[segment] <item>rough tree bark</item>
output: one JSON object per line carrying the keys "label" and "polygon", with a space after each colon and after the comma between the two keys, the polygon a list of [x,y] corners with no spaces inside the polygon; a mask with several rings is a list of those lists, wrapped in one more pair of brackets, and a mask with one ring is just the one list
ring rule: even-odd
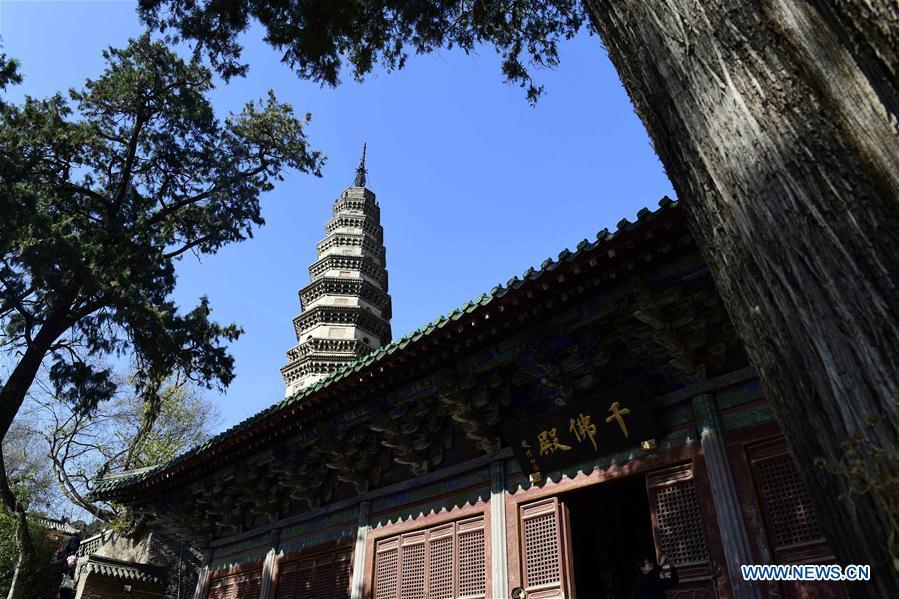
{"label": "rough tree bark", "polygon": [[[61,311],[54,311],[31,341],[15,368],[0,389],[0,439],[4,438],[16,414],[21,406],[45,356],[49,351],[52,344],[70,325]],[[9,485],[1,447],[0,450],[0,499],[8,511],[15,516],[17,521],[16,536],[16,546],[19,553],[7,599],[20,599],[26,592],[23,581],[28,577],[34,554],[33,544],[27,524],[25,508],[17,499]]]}
{"label": "rough tree bark", "polygon": [[25,509],[12,492],[6,473],[5,461],[0,450],[0,495],[5,506],[16,519],[16,545],[18,554],[8,594],[6,599],[22,599],[25,595],[25,580],[28,576],[28,569],[34,558],[34,548],[28,527]]}
{"label": "rough tree bark", "polygon": [[[694,234],[703,249],[728,310],[743,339],[812,494],[840,564],[872,563],[873,582],[852,587],[849,592],[858,597],[899,597],[899,574],[891,566],[888,553],[889,521],[884,507],[865,495],[851,503],[839,497],[846,487],[833,475],[815,466],[816,457],[835,463],[843,456],[839,444],[859,432],[870,442],[898,451],[899,411],[893,400],[899,393],[899,147],[896,130],[897,78],[896,41],[899,37],[895,5],[885,2],[803,2],[796,0],[722,0],[713,3],[694,0],[585,0],[591,17],[680,198],[685,202]],[[882,423],[872,428],[867,417],[876,415]]]}

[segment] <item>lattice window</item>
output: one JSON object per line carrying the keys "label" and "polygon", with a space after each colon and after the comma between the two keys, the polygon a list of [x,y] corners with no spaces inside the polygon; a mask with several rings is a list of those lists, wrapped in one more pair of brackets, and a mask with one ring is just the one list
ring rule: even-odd
{"label": "lattice window", "polygon": [[425,581],[425,545],[422,543],[407,547],[403,547],[401,559],[401,576],[400,599],[424,599]]}
{"label": "lattice window", "polygon": [[823,542],[823,535],[808,493],[784,444],[766,446],[759,452],[763,455],[753,463],[764,505],[767,509],[771,531],[775,545],[779,549],[810,542]]}
{"label": "lattice window", "polygon": [[231,580],[227,579],[223,579],[219,578],[211,583],[208,595],[208,599],[232,599],[234,590],[235,590],[235,586]]}
{"label": "lattice window", "polygon": [[442,538],[431,541],[430,546],[428,577],[428,599],[453,599],[454,568],[453,558],[454,550],[454,540],[452,536]]}
{"label": "lattice window", "polygon": [[458,593],[460,597],[470,597],[483,596],[486,591],[486,568],[484,534],[484,530],[483,529],[459,535],[459,589]]}
{"label": "lattice window", "polygon": [[313,584],[315,576],[314,560],[303,560],[299,565],[297,573],[297,587],[296,594],[291,597],[308,597],[312,594]]}
{"label": "lattice window", "polygon": [[233,574],[216,578],[211,582],[209,592],[207,596],[210,599],[258,599],[261,591],[261,570],[255,570],[253,571]]}
{"label": "lattice window", "polygon": [[653,500],[655,509],[658,541],[662,551],[673,562],[678,565],[707,562],[709,558],[697,493],[693,480],[690,479],[670,485],[658,487],[653,490]]}
{"label": "lattice window", "polygon": [[350,594],[351,550],[343,549],[310,557],[286,561],[278,566],[278,579],[276,583],[276,599],[348,599]]}
{"label": "lattice window", "polygon": [[471,519],[455,522],[382,540],[377,543],[376,551],[374,599],[452,599],[457,597],[484,598],[486,593],[486,551],[483,516]]}
{"label": "lattice window", "polygon": [[[336,589],[335,597],[345,597],[348,599],[350,595],[350,586],[352,575],[352,563],[353,555],[352,551],[348,551],[338,554],[335,564],[335,591]],[[346,589],[345,595],[339,593],[342,589]]]}
{"label": "lattice window", "polygon": [[330,599],[336,596],[337,589],[335,588],[336,576],[336,564],[331,555],[329,555],[316,561],[312,593],[309,599]]}
{"label": "lattice window", "polygon": [[525,570],[528,587],[532,587],[560,581],[559,547],[557,513],[554,511],[524,520]]}
{"label": "lattice window", "polygon": [[276,586],[276,599],[289,599],[297,596],[303,593],[308,593],[308,587],[311,581],[312,568],[303,567],[309,565],[309,560],[304,560],[300,562],[290,562],[279,565],[278,578]]}
{"label": "lattice window", "polygon": [[258,599],[261,591],[261,572],[257,571],[246,575],[239,575],[237,580],[235,597],[238,599]]}
{"label": "lattice window", "polygon": [[394,599],[396,596],[399,579],[397,566],[399,549],[392,549],[378,554],[376,560],[376,571],[375,594],[375,599]]}

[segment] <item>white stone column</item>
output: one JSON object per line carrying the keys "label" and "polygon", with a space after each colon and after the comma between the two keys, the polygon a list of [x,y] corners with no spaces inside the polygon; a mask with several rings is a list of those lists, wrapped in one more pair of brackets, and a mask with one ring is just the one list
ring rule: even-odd
{"label": "white stone column", "polygon": [[761,593],[757,584],[743,580],[740,565],[753,563],[753,558],[736,488],[726,451],[726,447],[723,436],[723,427],[714,397],[710,395],[699,395],[691,401],[695,421],[698,428],[718,524],[733,595],[734,599],[760,599]]}
{"label": "white stone column", "polygon": [[209,567],[210,559],[207,557],[203,566],[198,573],[198,577],[197,586],[192,599],[205,599],[210,570]]}
{"label": "white stone column", "polygon": [[508,579],[508,562],[506,538],[505,485],[504,462],[500,459],[491,463],[491,482],[490,515],[491,527],[490,532],[492,591],[494,599],[505,599],[509,596]]}
{"label": "white stone column", "polygon": [[271,593],[272,577],[279,544],[280,531],[276,529],[271,532],[270,537],[270,548],[265,557],[263,564],[261,576],[260,595],[260,599],[267,599]]}
{"label": "white stone column", "polygon": [[[76,577],[77,582],[74,595],[75,599],[80,599],[85,595],[83,595],[87,582],[88,577],[87,574],[80,575]],[[85,562],[90,556],[84,556]]]}
{"label": "white stone column", "polygon": [[366,546],[368,533],[370,529],[369,521],[370,509],[370,503],[367,501],[361,501],[359,508],[357,535],[354,548],[351,587],[351,599],[363,599],[366,560]]}

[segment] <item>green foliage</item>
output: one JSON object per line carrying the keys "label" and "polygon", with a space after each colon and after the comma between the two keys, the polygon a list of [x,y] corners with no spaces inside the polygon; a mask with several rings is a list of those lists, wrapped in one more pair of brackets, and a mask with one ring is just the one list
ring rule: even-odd
{"label": "green foliage", "polygon": [[[3,351],[13,362],[0,390],[0,438],[7,434],[42,364],[48,363],[55,396],[69,402],[81,414],[89,414],[117,389],[111,369],[98,366],[105,355],[129,355],[134,365],[133,385],[147,402],[155,398],[163,380],[173,375],[207,387],[228,385],[233,377],[233,360],[225,346],[242,332],[236,325],[220,325],[210,319],[211,308],[206,298],[185,314],[171,298],[175,283],[175,262],[188,252],[211,255],[225,245],[252,237],[253,228],[263,224],[258,198],[289,168],[319,175],[324,157],[308,148],[303,130],[310,117],[299,119],[271,94],[221,122],[206,97],[212,86],[212,74],[195,60],[187,63],[161,43],[153,43],[146,34],[124,48],[105,51],[106,71],[81,89],[43,99],[27,98],[21,106],[0,101],[0,294],[0,322]],[[20,80],[16,64],[0,55],[0,91]],[[0,495],[7,510],[23,513],[4,472],[0,472]],[[44,562],[31,554],[26,530],[17,549],[26,556],[29,577]]]}
{"label": "green foliage", "polygon": [[468,53],[481,44],[493,45],[503,56],[502,68],[505,79],[526,88],[529,101],[535,101],[543,89],[532,80],[529,69],[555,66],[558,62],[558,41],[572,37],[587,20],[579,0],[481,0],[475,1],[343,0],[338,2],[261,0],[226,2],[215,0],[140,0],[139,14],[149,27],[168,33],[172,41],[188,40],[196,42],[196,53],[204,53],[224,77],[244,74],[248,67],[240,61],[242,48],[237,38],[257,20],[266,31],[265,41],[282,54],[282,60],[303,77],[331,85],[337,85],[344,61],[349,61],[356,79],[362,79],[378,63],[388,70],[402,68],[410,50],[420,54],[443,48],[459,47]]}
{"label": "green foliage", "polygon": [[0,52],[0,91],[5,90],[8,85],[21,83],[22,80],[21,75],[18,70],[18,63],[14,60],[10,59],[4,54]]}
{"label": "green foliage", "polygon": [[41,439],[17,418],[1,444],[8,483],[14,495],[26,509],[33,512],[49,509],[54,506],[54,495],[53,490],[56,483],[51,466],[47,458]]}
{"label": "green foliage", "polygon": [[[102,355],[130,353],[136,366],[133,382],[139,393],[152,393],[173,372],[205,386],[226,386],[232,379],[233,360],[224,347],[242,332],[236,325],[220,325],[210,319],[211,308],[206,298],[185,314],[170,299],[175,283],[174,262],[187,252],[210,255],[225,245],[252,237],[253,228],[263,224],[258,197],[290,168],[319,175],[323,157],[308,148],[303,129],[310,118],[296,119],[290,106],[278,102],[272,94],[220,122],[205,95],[212,89],[212,74],[195,61],[187,62],[145,35],[124,48],[105,51],[107,69],[97,80],[88,80],[82,89],[44,99],[27,98],[22,106],[0,105],[0,295],[0,320],[5,332],[4,350],[10,355],[27,349],[51,360],[49,374],[57,395],[89,411],[115,391],[111,370],[95,366]],[[11,376],[3,390],[4,428],[11,422],[9,406],[22,401],[22,384],[13,389]],[[9,82],[15,73],[3,67]]]}
{"label": "green foliage", "polygon": [[[28,573],[29,578],[24,585],[24,597],[29,598],[40,598],[51,597],[56,590],[54,572],[51,561],[54,557],[56,547],[49,537],[46,529],[30,521],[29,528],[34,545],[35,553],[33,567]],[[18,551],[15,543],[16,531],[16,518],[0,506],[0,592],[4,597],[9,590],[18,556]]]}
{"label": "green foliage", "polygon": [[[207,439],[219,416],[214,403],[198,394],[187,385],[170,384],[162,387],[158,395],[158,406],[153,406],[133,395],[122,398],[113,409],[117,414],[112,420],[115,425],[114,435],[120,447],[129,447],[137,443],[130,467],[137,468],[159,464],[172,458]],[[136,438],[150,410],[156,410],[155,418],[145,436],[138,440]]]}
{"label": "green foliage", "polygon": [[[193,385],[177,380],[169,380],[160,385],[157,392],[138,395],[121,391],[89,412],[80,411],[77,406],[61,401],[50,391],[39,397],[32,394],[27,409],[23,409],[7,436],[8,441],[14,433],[20,433],[19,446],[27,445],[28,454],[35,454],[47,470],[52,465],[53,485],[57,492],[55,497],[58,501],[63,498],[108,524],[116,519],[120,507],[91,499],[94,482],[108,474],[156,464],[165,461],[206,440],[221,419],[216,403]],[[12,462],[7,460],[7,469],[13,481]],[[32,485],[37,491],[44,488]]]}

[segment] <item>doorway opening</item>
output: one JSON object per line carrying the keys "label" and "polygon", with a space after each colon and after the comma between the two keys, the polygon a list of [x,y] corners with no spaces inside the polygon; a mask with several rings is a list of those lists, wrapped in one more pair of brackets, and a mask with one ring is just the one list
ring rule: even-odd
{"label": "doorway opening", "polygon": [[595,485],[567,494],[563,499],[569,514],[572,563],[576,595],[579,599],[609,599],[630,598],[638,571],[638,562],[645,557],[655,558],[655,547],[652,534],[650,510],[644,475],[636,475]]}

